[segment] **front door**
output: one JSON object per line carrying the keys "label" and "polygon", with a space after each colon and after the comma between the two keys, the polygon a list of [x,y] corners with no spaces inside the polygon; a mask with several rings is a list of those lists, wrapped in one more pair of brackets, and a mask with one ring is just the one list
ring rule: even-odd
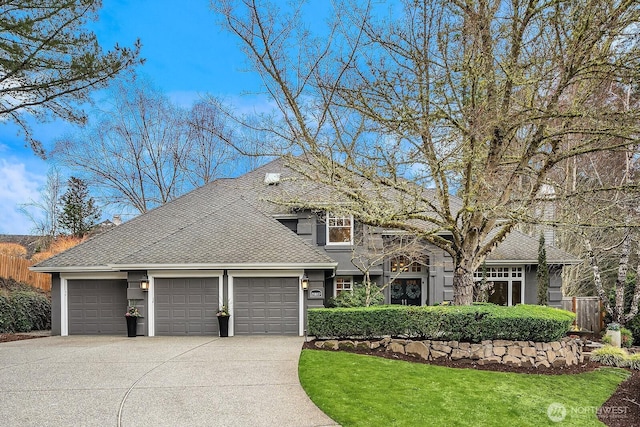
{"label": "front door", "polygon": [[391,304],[420,306],[422,297],[421,286],[421,279],[395,279],[391,286]]}

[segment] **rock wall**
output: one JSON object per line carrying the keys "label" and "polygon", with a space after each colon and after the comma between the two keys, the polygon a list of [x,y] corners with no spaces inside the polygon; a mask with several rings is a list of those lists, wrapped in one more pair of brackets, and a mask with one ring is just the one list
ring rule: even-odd
{"label": "rock wall", "polygon": [[372,350],[393,352],[427,360],[448,360],[473,362],[480,365],[491,364],[505,364],[521,367],[558,367],[575,365],[583,362],[582,343],[579,339],[564,338],[560,341],[546,343],[527,341],[487,340],[480,343],[474,343],[450,341],[394,339],[387,337],[380,340],[359,341],[355,340],[317,340],[314,345],[318,348],[336,350]]}

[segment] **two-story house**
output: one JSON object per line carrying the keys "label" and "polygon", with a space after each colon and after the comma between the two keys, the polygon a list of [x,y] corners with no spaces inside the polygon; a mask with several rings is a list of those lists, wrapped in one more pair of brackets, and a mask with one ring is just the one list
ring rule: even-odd
{"label": "two-story house", "polygon": [[[397,231],[379,229],[356,223],[352,217],[333,212],[291,208],[280,202],[291,196],[321,199],[327,192],[319,186],[301,186],[302,180],[278,159],[238,178],[217,180],[91,239],[35,266],[33,271],[52,273],[52,332],[59,335],[86,334],[126,334],[124,314],[128,305],[135,304],[144,316],[138,323],[138,335],[218,335],[216,312],[221,305],[228,305],[231,313],[230,334],[281,334],[304,335],[306,310],[311,307],[322,307],[328,298],[349,290],[366,275],[384,288],[385,300],[389,304],[428,305],[452,299],[453,266],[447,254],[437,247],[417,243]],[[489,300],[498,304],[537,303],[536,272],[538,239],[514,231],[487,259],[483,275],[494,284]],[[563,265],[577,261],[570,254],[548,246],[546,259],[551,268],[550,305],[560,306],[561,298],[561,271]]]}

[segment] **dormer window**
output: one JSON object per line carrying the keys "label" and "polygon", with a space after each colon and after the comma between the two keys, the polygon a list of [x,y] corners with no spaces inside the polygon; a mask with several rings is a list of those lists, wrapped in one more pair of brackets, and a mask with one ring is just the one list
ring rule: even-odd
{"label": "dormer window", "polygon": [[353,216],[349,215],[339,215],[329,212],[327,215],[327,245],[349,244],[353,244]]}
{"label": "dormer window", "polygon": [[264,183],[268,185],[278,185],[280,182],[280,173],[266,173],[265,176]]}

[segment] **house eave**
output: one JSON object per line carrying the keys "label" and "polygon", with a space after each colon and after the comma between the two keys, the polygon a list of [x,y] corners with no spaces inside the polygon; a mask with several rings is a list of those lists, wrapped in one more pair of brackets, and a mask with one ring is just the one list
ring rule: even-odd
{"label": "house eave", "polygon": [[328,269],[332,270],[336,268],[338,264],[336,261],[331,263],[253,263],[213,264],[209,263],[195,264],[110,264],[106,266],[78,266],[56,267],[29,267],[31,271],[43,273],[62,273],[85,272],[108,272],[134,270],[233,270],[237,269],[248,270],[283,270],[296,269],[323,270]]}
{"label": "house eave", "polygon": [[105,266],[81,266],[51,267],[35,267],[29,267],[30,271],[42,273],[55,273],[78,272],[111,272],[115,270]]}
{"label": "house eave", "polygon": [[[486,259],[486,265],[488,266],[527,265],[538,265],[538,259],[532,260],[514,259],[498,260],[494,260]],[[576,265],[582,263],[582,260],[577,260],[547,260],[547,264],[552,265]]]}
{"label": "house eave", "polygon": [[213,263],[173,264],[110,264],[107,266],[113,270],[211,270],[216,270],[225,269],[230,270],[234,269],[253,270],[275,270],[298,269],[334,269],[338,264],[336,261],[329,263]]}

